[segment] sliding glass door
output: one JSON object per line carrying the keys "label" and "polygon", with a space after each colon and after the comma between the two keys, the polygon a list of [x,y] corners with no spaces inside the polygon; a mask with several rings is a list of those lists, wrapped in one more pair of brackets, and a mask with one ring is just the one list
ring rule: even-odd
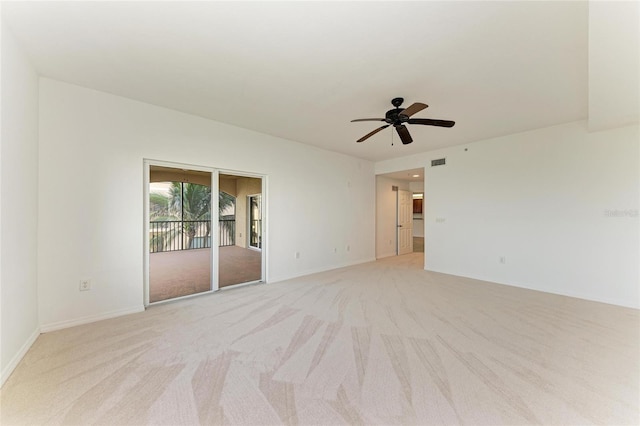
{"label": "sliding glass door", "polygon": [[149,198],[149,303],[180,297],[211,290],[211,242],[212,238],[211,225],[211,173],[201,171],[155,166],[150,166]]}
{"label": "sliding glass door", "polygon": [[263,234],[265,177],[259,175],[227,173],[213,168],[193,166],[145,159],[145,252],[145,305],[216,290],[232,285],[262,282],[266,273]]}
{"label": "sliding glass door", "polygon": [[255,250],[262,247],[262,212],[261,208],[262,190],[262,178],[248,176],[220,173],[219,178],[219,195],[220,205],[226,205],[225,210],[220,212],[220,235],[225,236],[224,243],[219,246],[218,263],[219,267],[218,284],[220,288],[251,282],[257,282],[262,280],[263,258],[261,251]]}

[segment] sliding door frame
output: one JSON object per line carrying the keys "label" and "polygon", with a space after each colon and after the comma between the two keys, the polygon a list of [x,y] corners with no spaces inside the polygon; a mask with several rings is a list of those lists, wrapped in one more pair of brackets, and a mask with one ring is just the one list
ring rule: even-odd
{"label": "sliding door frame", "polygon": [[[144,177],[143,182],[143,298],[144,307],[215,292],[219,290],[219,206],[219,196],[219,175],[222,174],[261,179],[261,211],[262,233],[261,264],[261,277],[259,282],[266,283],[268,275],[268,252],[267,248],[268,238],[268,226],[267,216],[268,204],[267,187],[267,175],[256,173],[251,173],[190,164],[148,159],[143,159],[143,166]],[[211,268],[210,272],[211,280],[211,286],[209,291],[151,303],[149,301],[149,226],[150,214],[149,210],[150,180],[150,166],[158,166],[207,172],[211,173],[211,191],[212,197],[210,210],[211,224]]]}

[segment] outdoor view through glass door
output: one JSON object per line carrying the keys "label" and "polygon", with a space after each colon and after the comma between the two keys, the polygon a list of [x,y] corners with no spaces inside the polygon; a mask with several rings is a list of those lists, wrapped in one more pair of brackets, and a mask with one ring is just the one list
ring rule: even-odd
{"label": "outdoor view through glass door", "polygon": [[262,178],[242,176],[221,173],[219,176],[220,226],[221,243],[219,249],[219,260],[218,264],[219,274],[218,286],[221,288],[226,286],[262,280],[262,253],[254,248],[262,248],[262,212],[261,208]]}
{"label": "outdoor view through glass door", "polygon": [[249,211],[249,219],[250,237],[249,246],[256,249],[262,249],[262,228],[261,211],[261,194],[256,195],[251,195],[248,197]]}
{"label": "outdoor view through glass door", "polygon": [[151,303],[211,290],[211,172],[155,166],[150,166],[149,203],[149,302]]}

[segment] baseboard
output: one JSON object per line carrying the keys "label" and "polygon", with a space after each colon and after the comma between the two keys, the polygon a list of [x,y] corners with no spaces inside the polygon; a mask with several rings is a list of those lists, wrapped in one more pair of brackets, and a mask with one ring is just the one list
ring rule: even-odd
{"label": "baseboard", "polygon": [[301,277],[309,275],[328,271],[361,264],[366,263],[373,262],[377,259],[373,258],[366,259],[342,263],[325,267],[306,270],[290,275],[273,278],[270,278],[266,283],[274,283],[284,281]]}
{"label": "baseboard", "polygon": [[41,325],[40,330],[43,333],[54,331],[80,325],[86,324],[112,318],[135,313],[143,312],[145,309],[143,305],[139,305],[139,306],[117,310],[95,315],[88,316],[75,319],[62,321]]}
{"label": "baseboard", "polygon": [[394,252],[390,252],[379,254],[381,255],[376,256],[377,259],[381,259],[394,256],[397,256],[397,254],[394,250]]}
{"label": "baseboard", "polygon": [[20,349],[11,360],[2,372],[0,378],[0,389],[4,384],[7,379],[8,379],[19,363],[28,351],[41,333],[40,327],[36,329],[33,333],[27,340]]}
{"label": "baseboard", "polygon": [[490,278],[479,276],[456,274],[449,272],[433,269],[425,267],[425,271],[472,279],[479,281],[506,286],[539,292],[553,295],[573,298],[587,301],[607,304],[626,308],[630,308],[639,310],[640,306],[625,301],[615,300],[603,299],[588,295],[572,292],[565,292],[544,288],[538,287],[531,285],[509,282],[497,281]]}

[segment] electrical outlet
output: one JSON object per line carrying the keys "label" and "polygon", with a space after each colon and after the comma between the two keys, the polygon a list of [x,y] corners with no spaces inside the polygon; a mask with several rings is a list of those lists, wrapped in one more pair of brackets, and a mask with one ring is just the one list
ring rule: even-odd
{"label": "electrical outlet", "polygon": [[91,289],[91,281],[88,279],[81,279],[79,285],[79,290],[82,291],[87,291]]}

